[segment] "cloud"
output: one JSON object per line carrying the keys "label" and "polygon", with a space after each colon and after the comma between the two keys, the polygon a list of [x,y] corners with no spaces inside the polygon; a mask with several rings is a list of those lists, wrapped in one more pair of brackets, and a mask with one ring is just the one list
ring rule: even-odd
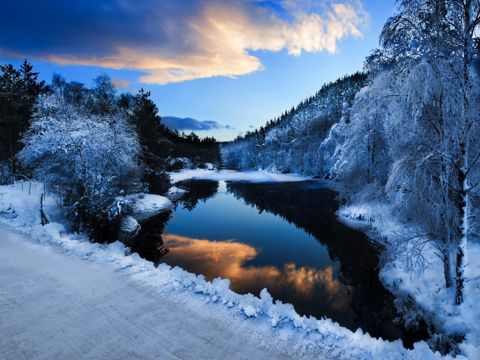
{"label": "cloud", "polygon": [[113,79],[112,81],[112,85],[115,87],[125,88],[129,88],[130,84],[131,83],[127,80],[117,79]]}
{"label": "cloud", "polygon": [[202,121],[191,118],[181,118],[169,116],[164,116],[166,117],[162,117],[162,123],[170,129],[183,131],[184,130],[200,131],[209,130],[227,129],[230,130],[235,129],[229,125],[222,125],[214,121],[208,120]]}
{"label": "cloud", "polygon": [[[303,52],[336,52],[338,41],[349,36],[360,37],[368,17],[359,0],[329,0],[323,1],[297,0],[286,0],[275,2],[255,0],[234,0],[226,2],[221,0],[91,0],[77,1],[52,0],[47,4],[37,0],[24,0],[4,3],[0,17],[0,55],[38,58],[60,64],[75,64],[99,66],[109,68],[139,70],[145,74],[138,79],[143,83],[164,84],[217,76],[237,77],[262,69],[262,64],[255,51],[277,51],[286,50],[290,55],[298,56]],[[22,26],[18,27],[17,17],[10,14],[22,14]]]}

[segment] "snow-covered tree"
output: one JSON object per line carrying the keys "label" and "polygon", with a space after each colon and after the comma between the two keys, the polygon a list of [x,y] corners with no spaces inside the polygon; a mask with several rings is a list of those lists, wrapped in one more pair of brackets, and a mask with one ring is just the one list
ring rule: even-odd
{"label": "snow-covered tree", "polygon": [[457,184],[455,201],[457,213],[460,220],[454,237],[457,243],[455,276],[456,290],[455,301],[457,305],[464,301],[464,271],[466,251],[469,233],[469,219],[471,211],[471,196],[478,190],[471,180],[478,168],[477,160],[480,154],[473,152],[473,144],[478,137],[473,137],[479,134],[476,129],[480,120],[477,103],[480,99],[476,98],[479,82],[475,83],[475,70],[473,66],[474,54],[474,39],[480,26],[480,0],[451,0],[450,9],[453,15],[452,24],[461,41],[463,75],[460,90],[463,97],[463,109],[458,126],[459,130],[457,150],[458,154],[456,159],[457,177]]}
{"label": "snow-covered tree", "polygon": [[102,116],[92,114],[79,107],[67,103],[60,94],[54,94],[41,97],[36,106],[31,126],[23,139],[25,146],[19,155],[20,160],[26,165],[32,168],[36,177],[45,181],[49,189],[58,194],[66,206],[71,206],[79,223],[90,223],[89,215],[93,217],[117,195],[123,190],[127,190],[137,178],[139,147],[137,135],[122,115],[116,114]]}
{"label": "snow-covered tree", "polygon": [[391,90],[392,80],[390,73],[383,73],[371,81],[366,87],[359,91],[351,108],[347,125],[343,127],[346,136],[341,146],[341,151],[336,157],[333,172],[337,174],[337,179],[341,180],[350,191],[349,196],[353,196],[368,187],[373,194],[379,198],[384,196],[382,188],[386,183],[391,162],[389,145],[388,144],[385,123],[390,113],[389,105],[391,101],[389,94]]}
{"label": "snow-covered tree", "polygon": [[[391,73],[392,85],[379,90],[377,95],[386,94],[391,97],[385,125],[389,136],[388,144],[393,162],[386,189],[391,199],[407,218],[422,219],[419,224],[425,231],[424,237],[433,239],[438,246],[445,265],[445,278],[447,287],[452,284],[451,257],[455,254],[455,266],[456,304],[462,303],[464,283],[463,266],[469,227],[471,197],[478,191],[471,183],[478,175],[478,152],[473,149],[478,132],[478,81],[472,63],[473,57],[473,39],[480,16],[478,1],[447,0],[403,0],[398,14],[387,22],[381,38],[382,48],[369,59],[369,66],[377,77]],[[370,101],[369,106],[375,106],[375,102]]]}

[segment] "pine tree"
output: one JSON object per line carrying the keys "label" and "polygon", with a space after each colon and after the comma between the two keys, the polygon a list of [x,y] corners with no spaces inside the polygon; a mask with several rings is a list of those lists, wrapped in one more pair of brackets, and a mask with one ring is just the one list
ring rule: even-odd
{"label": "pine tree", "polygon": [[88,106],[92,114],[104,116],[114,114],[117,110],[116,91],[112,84],[110,77],[106,74],[101,74],[94,80],[95,86],[91,95]]}
{"label": "pine tree", "polygon": [[28,128],[30,124],[32,116],[34,104],[38,96],[46,91],[45,82],[38,80],[38,73],[33,71],[33,67],[26,59],[22,64],[19,69],[15,69],[13,65],[9,64],[0,66],[0,125],[3,129],[0,133],[0,161],[7,162],[12,173],[15,174],[18,172],[15,156],[23,147],[22,143],[20,142],[21,136]]}
{"label": "pine tree", "polygon": [[164,193],[168,188],[169,182],[168,175],[163,171],[166,166],[166,161],[170,153],[171,145],[166,137],[167,130],[161,123],[161,119],[158,113],[158,109],[154,102],[150,99],[150,93],[141,89],[135,99],[131,121],[136,128],[142,150],[141,158],[145,165],[145,171],[144,180],[149,186],[149,191],[155,193]]}

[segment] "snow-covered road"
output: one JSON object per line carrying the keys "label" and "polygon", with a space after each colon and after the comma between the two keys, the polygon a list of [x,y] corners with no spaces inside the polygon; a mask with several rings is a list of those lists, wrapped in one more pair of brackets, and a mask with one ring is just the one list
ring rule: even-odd
{"label": "snow-covered road", "polygon": [[[133,282],[120,272],[68,254],[58,252],[55,248],[30,242],[24,235],[20,235],[0,226],[0,359],[103,359],[285,359],[289,357],[273,348],[262,347],[243,336],[239,329],[228,322],[202,318],[199,314],[181,303],[162,297],[154,296],[147,286]],[[189,320],[180,322],[179,318]]]}

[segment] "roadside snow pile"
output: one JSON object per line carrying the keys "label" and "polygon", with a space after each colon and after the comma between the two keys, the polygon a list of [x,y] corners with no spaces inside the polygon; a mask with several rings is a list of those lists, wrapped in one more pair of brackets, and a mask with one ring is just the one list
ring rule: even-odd
{"label": "roadside snow pile", "polygon": [[[16,186],[0,186],[0,211],[8,210],[10,215],[14,211],[17,216],[0,217],[0,222],[14,228],[30,237],[35,241],[54,246],[73,256],[77,256],[97,265],[110,267],[139,283],[149,287],[154,295],[159,294],[170,297],[197,311],[208,319],[234,321],[246,336],[267,346],[283,349],[294,358],[375,359],[441,359],[440,353],[433,353],[425,342],[416,343],[413,350],[406,350],[400,341],[389,342],[374,338],[360,330],[353,332],[328,319],[317,319],[298,315],[292,305],[273,300],[267,290],[263,290],[258,298],[250,294],[240,295],[230,290],[230,280],[216,279],[209,283],[203,276],[189,273],[180,268],[162,264],[156,269],[152,263],[140,258],[136,253],[130,254],[129,249],[119,242],[108,244],[90,243],[85,235],[67,233],[64,226],[58,223],[51,223],[45,226],[40,226],[39,199],[42,185],[36,184],[32,189],[32,195]],[[51,214],[59,210],[49,198],[47,211]],[[175,322],[188,322],[181,311]],[[145,204],[156,198],[147,197]],[[208,332],[208,320],[204,329]],[[176,324],[171,324],[173,330]]]}
{"label": "roadside snow pile", "polygon": [[173,183],[191,179],[200,180],[227,181],[265,182],[296,182],[309,180],[309,178],[294,174],[281,174],[262,171],[246,171],[224,170],[191,169],[193,170],[183,170],[179,172],[173,172],[169,173],[171,179]]}
{"label": "roadside snow pile", "polygon": [[[466,301],[460,306],[453,305],[454,289],[446,289],[443,274],[443,264],[437,255],[433,244],[429,243],[424,248],[423,254],[427,267],[421,271],[408,265],[409,259],[404,256],[397,256],[395,260],[384,265],[380,272],[381,280],[393,293],[402,298],[412,297],[425,314],[432,314],[437,326],[450,336],[456,336],[465,334],[465,339],[459,346],[460,350],[470,359],[480,359],[480,296],[480,261],[468,261],[466,268]],[[397,221],[388,204],[382,203],[369,203],[344,206],[338,212],[339,218],[349,226],[365,231],[374,239],[391,249],[399,239],[409,238],[421,232]],[[467,256],[471,259],[480,259],[480,245],[477,239],[467,244]],[[406,314],[408,320],[415,321],[415,314]]]}
{"label": "roadside snow pile", "polygon": [[[0,186],[0,219],[5,220],[11,220],[16,222],[21,226],[29,226],[41,223],[40,204],[40,199],[41,195],[44,191],[43,183],[24,181],[26,182],[18,182],[13,185],[6,185]],[[62,210],[58,206],[53,194],[45,193],[44,204],[44,208],[50,221],[55,222],[60,222],[67,226],[67,223],[64,218]]]}

